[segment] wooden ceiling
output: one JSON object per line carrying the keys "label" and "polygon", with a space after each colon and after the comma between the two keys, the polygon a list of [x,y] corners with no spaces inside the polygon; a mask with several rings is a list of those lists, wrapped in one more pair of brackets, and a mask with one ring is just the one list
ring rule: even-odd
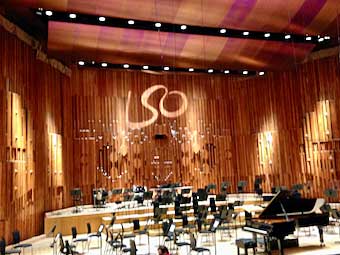
{"label": "wooden ceiling", "polygon": [[[59,58],[67,63],[71,63],[80,59],[121,63],[159,65],[172,65],[180,67],[219,68],[265,70],[275,70],[289,67],[304,60],[313,49],[314,45],[308,44],[245,39],[215,37],[130,29],[50,21],[48,25],[48,53]],[[234,29],[305,34],[322,35],[328,34],[336,35],[336,22],[339,10],[339,0],[228,0],[147,0],[143,1],[125,0],[101,0],[94,1],[72,0],[6,0],[8,5],[12,8],[42,8],[50,10],[83,13],[103,16],[166,22],[180,24],[230,28]]]}

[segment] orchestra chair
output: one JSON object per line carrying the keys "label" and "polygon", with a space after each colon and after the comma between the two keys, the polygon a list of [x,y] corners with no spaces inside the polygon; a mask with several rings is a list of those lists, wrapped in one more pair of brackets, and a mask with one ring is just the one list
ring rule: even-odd
{"label": "orchestra chair", "polygon": [[211,236],[211,242],[214,243],[216,249],[216,231],[218,227],[220,224],[221,220],[217,218],[215,218],[210,224],[209,229],[199,231],[199,232],[202,236],[202,240],[203,239],[203,235],[207,236],[206,241],[208,241],[208,237]]}
{"label": "orchestra chair", "polygon": [[123,248],[122,251],[123,255],[125,253],[129,253],[131,255],[136,255],[137,253],[137,248],[134,240],[130,239],[130,247],[128,248]]}
{"label": "orchestra chair", "polygon": [[182,226],[185,231],[186,229],[186,232],[191,232],[191,230],[196,230],[196,226],[193,224],[189,224],[188,217],[188,216],[183,214],[182,217]]}
{"label": "orchestra chair", "polygon": [[74,246],[76,247],[78,243],[81,243],[82,245],[82,252],[84,252],[84,243],[86,247],[87,244],[88,249],[89,251],[88,238],[89,237],[77,237],[77,231],[76,227],[72,227],[71,229],[72,235],[72,244],[76,245]]}
{"label": "orchestra chair", "polygon": [[151,223],[151,219],[148,219],[144,228],[145,229],[141,229],[140,224],[140,223],[139,219],[135,219],[134,221],[133,219],[133,229],[135,234],[139,235],[139,245],[141,245],[141,236],[143,235],[147,235],[148,241],[148,246],[150,245],[149,232],[149,230],[148,229]]}
{"label": "orchestra chair", "polygon": [[174,235],[176,226],[174,222],[173,222],[171,218],[168,223],[169,224],[164,224],[163,231],[163,245],[165,245],[167,241],[170,245],[170,250],[172,250],[172,241],[174,241]]}
{"label": "orchestra chair", "polygon": [[104,229],[104,224],[100,224],[96,233],[91,233],[91,224],[89,223],[87,223],[88,237],[88,247],[90,248],[91,239],[96,238],[98,242],[98,247],[96,247],[100,249],[100,255],[102,252],[102,233]]}
{"label": "orchestra chair", "polygon": [[252,239],[248,239],[244,238],[242,239],[237,239],[236,241],[237,251],[237,255],[240,255],[240,248],[244,249],[245,251],[245,255],[248,255],[248,249],[253,249],[253,253],[254,255],[256,254],[257,242]]}
{"label": "orchestra chair", "polygon": [[132,232],[126,233],[122,222],[121,225],[122,235],[123,239],[135,239],[136,235],[133,233]]}
{"label": "orchestra chair", "polygon": [[116,254],[118,254],[118,250],[120,251],[127,246],[124,244],[123,243],[123,238],[121,234],[122,233],[117,233],[115,237],[112,231],[109,231],[108,234],[108,236],[106,240],[108,247],[104,253],[109,253],[110,249],[109,248],[113,249],[110,251],[114,252],[115,250]]}
{"label": "orchestra chair", "polygon": [[0,239],[0,253],[1,255],[14,254],[18,254],[20,255],[21,251],[21,249],[14,249],[16,248],[10,249],[6,249],[6,243],[5,239]]}
{"label": "orchestra chair", "polygon": [[229,209],[225,206],[222,206],[221,210],[220,211],[220,215],[216,216],[221,220],[221,224],[217,227],[217,231],[220,231],[220,236],[222,241],[223,239],[223,233],[225,233],[225,231],[230,239],[232,237],[230,229],[231,229],[231,226],[230,226],[233,221],[233,218],[234,210]]}
{"label": "orchestra chair", "polygon": [[204,254],[204,252],[208,252],[209,254],[210,255],[211,253],[209,249],[204,247],[197,247],[197,241],[193,233],[188,234],[190,235],[190,250],[193,251],[194,251],[198,254]]}
{"label": "orchestra chair", "polygon": [[59,242],[60,248],[59,250],[60,254],[69,255],[79,254],[78,252],[74,250],[75,246],[69,244],[68,240],[67,240],[64,242],[63,238],[61,233],[59,233]]}
{"label": "orchestra chair", "polygon": [[17,230],[16,230],[12,232],[13,242],[14,246],[12,247],[15,249],[22,249],[23,254],[24,254],[25,248],[31,248],[31,254],[33,254],[33,245],[30,243],[20,243],[21,239],[20,238],[20,232]]}
{"label": "orchestra chair", "polygon": [[178,247],[179,248],[187,246],[186,254],[189,254],[190,248],[190,243],[188,242],[182,241],[178,241],[179,238],[177,233],[176,232],[175,230],[174,235],[174,243],[178,251]]}

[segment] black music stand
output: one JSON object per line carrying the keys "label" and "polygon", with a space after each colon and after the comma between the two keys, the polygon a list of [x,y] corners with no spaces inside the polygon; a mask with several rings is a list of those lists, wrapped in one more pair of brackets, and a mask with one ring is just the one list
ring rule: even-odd
{"label": "black music stand", "polygon": [[80,188],[75,188],[71,190],[70,193],[72,197],[75,207],[76,207],[74,211],[72,212],[77,213],[81,211],[82,210],[78,207],[82,205],[82,193]]}

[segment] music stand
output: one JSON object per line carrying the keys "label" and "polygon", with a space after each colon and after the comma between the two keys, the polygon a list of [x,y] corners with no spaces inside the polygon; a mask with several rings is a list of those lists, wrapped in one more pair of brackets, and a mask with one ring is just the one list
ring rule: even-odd
{"label": "music stand", "polygon": [[77,213],[81,211],[78,206],[81,205],[82,197],[82,193],[80,188],[75,188],[71,190],[70,193],[72,197],[75,207],[76,207],[74,211],[72,212]]}
{"label": "music stand", "polygon": [[247,181],[242,180],[238,182],[237,186],[238,194],[244,193],[244,188],[247,184]]}
{"label": "music stand", "polygon": [[220,193],[221,192],[223,194],[228,194],[228,189],[231,185],[232,184],[228,181],[224,181],[226,182],[222,182],[221,187]]}

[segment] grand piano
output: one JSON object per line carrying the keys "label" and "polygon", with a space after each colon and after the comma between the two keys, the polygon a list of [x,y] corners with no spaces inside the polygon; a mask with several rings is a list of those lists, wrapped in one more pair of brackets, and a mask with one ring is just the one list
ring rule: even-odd
{"label": "grand piano", "polygon": [[319,231],[320,242],[322,246],[324,245],[323,234],[323,227],[329,225],[329,214],[321,213],[320,209],[325,203],[324,199],[319,198],[317,199],[307,199],[296,196],[290,191],[281,191],[276,194],[259,216],[258,218],[252,218],[250,214],[246,214],[246,224],[243,228],[244,231],[252,232],[255,239],[256,239],[258,234],[264,237],[266,253],[271,254],[271,244],[273,240],[277,240],[277,246],[280,254],[284,255],[284,241],[285,237],[293,233],[298,228],[304,227],[317,226]]}

